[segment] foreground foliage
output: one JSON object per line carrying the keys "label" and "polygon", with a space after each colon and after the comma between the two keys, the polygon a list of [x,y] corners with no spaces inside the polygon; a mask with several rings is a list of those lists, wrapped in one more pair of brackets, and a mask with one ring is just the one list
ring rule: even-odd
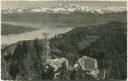
{"label": "foreground foliage", "polygon": [[[55,37],[50,40],[51,48],[56,50],[57,49],[62,50],[55,53],[56,52],[51,51],[52,58],[63,57],[65,57],[69,62],[70,67],[69,68],[70,70],[64,74],[61,75],[65,77],[60,79],[66,79],[71,80],[69,79],[76,80],[80,80],[87,79],[92,80],[98,78],[94,78],[88,75],[86,75],[86,72],[80,70],[78,71],[72,69],[72,67],[78,59],[85,55],[94,58],[98,61],[99,70],[101,71],[101,74],[99,74],[98,79],[102,79],[103,79],[102,76],[104,76],[102,72],[105,71],[106,73],[104,80],[105,79],[117,79],[122,80],[126,79],[127,71],[127,60],[126,37],[126,22],[110,22],[110,23],[98,25],[84,27],[76,28],[64,34],[61,34],[61,37]],[[45,50],[43,40],[35,39],[36,40],[25,41],[21,41],[17,43],[7,46],[3,49],[2,50],[2,79],[9,79],[26,80],[53,79],[54,73],[51,69],[47,75],[44,71],[44,65],[42,61],[41,55],[43,54]]]}

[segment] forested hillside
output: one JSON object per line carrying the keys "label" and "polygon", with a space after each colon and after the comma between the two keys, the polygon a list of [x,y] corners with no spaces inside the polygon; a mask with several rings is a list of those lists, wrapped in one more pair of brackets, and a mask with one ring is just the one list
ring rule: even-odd
{"label": "forested hillside", "polygon": [[[61,50],[57,53],[53,53],[55,52],[51,51],[52,56],[60,57],[64,57],[68,59],[69,63],[69,65],[73,66],[77,60],[79,58],[85,55],[94,58],[98,61],[99,70],[105,70],[108,76],[104,79],[112,79],[125,80],[127,75],[127,48],[127,39],[126,41],[127,33],[127,23],[125,22],[112,22],[98,25],[94,25],[83,27],[76,28],[64,34],[61,34],[55,37],[50,39],[50,43],[51,49],[56,49]],[[35,39],[36,40],[22,41],[18,42],[14,44],[7,46],[6,47],[2,49],[2,79],[17,79],[28,80],[51,79],[45,76],[45,75],[41,58],[43,51],[45,51],[44,47],[43,40]],[[76,80],[76,78],[72,78],[74,75],[71,74],[66,76],[70,79]],[[54,76],[51,74],[49,74],[49,76]],[[79,79],[81,80],[80,76]],[[87,76],[86,79],[88,78],[89,79]]]}
{"label": "forested hillside", "polygon": [[27,27],[22,26],[14,25],[3,23],[1,25],[1,34],[4,35],[13,34],[17,34],[27,32],[33,31],[38,29],[35,28]]}
{"label": "forested hillside", "polygon": [[85,12],[73,12],[70,14],[53,13],[51,13],[47,14],[49,13],[20,13],[6,14],[2,14],[2,22],[18,22],[25,23],[33,25],[41,25],[40,27],[36,26],[36,28],[41,28],[42,26],[43,24],[43,26],[54,27],[72,27],[74,28],[83,26],[92,25],[104,24],[112,21],[127,21],[126,14],[128,12],[123,11],[125,12],[111,13],[107,13],[101,14],[97,13]]}

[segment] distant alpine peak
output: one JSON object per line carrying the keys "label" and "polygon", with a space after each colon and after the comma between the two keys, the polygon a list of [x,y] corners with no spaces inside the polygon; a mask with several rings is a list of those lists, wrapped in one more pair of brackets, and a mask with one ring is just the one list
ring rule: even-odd
{"label": "distant alpine peak", "polygon": [[13,8],[3,9],[1,10],[3,14],[4,13],[23,13],[27,12],[32,13],[44,13],[42,12],[49,13],[66,13],[64,14],[68,13],[69,14],[71,12],[75,12],[75,11],[87,13],[85,12],[98,13],[100,14],[114,12],[112,13],[118,12],[122,12],[127,10],[127,8],[122,6],[123,7],[113,7],[110,5],[105,5],[100,7],[96,7],[90,6],[92,7],[85,5],[87,6],[83,6],[76,4],[70,4],[66,5],[62,4],[57,4],[59,5],[56,5],[50,8],[38,7],[40,8],[29,8],[25,7]]}

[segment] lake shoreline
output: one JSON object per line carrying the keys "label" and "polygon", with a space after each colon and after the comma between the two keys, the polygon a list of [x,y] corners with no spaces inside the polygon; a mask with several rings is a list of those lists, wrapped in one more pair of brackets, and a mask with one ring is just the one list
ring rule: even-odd
{"label": "lake shoreline", "polygon": [[42,29],[41,29],[34,31],[28,32],[17,34],[2,35],[1,36],[2,41],[1,44],[4,45],[9,45],[15,43],[19,41],[26,40],[33,40],[37,38],[39,39],[43,39],[42,33],[47,33],[45,32],[49,33],[49,38],[53,37],[58,34],[62,34],[67,32],[73,29],[74,28],[68,27],[69,28],[65,27],[67,28],[62,27],[64,28],[54,27],[50,27]]}

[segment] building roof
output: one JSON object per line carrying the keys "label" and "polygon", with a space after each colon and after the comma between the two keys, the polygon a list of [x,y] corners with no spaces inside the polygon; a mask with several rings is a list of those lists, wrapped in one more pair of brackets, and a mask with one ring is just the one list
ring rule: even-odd
{"label": "building roof", "polygon": [[61,64],[66,61],[66,62],[68,61],[64,58],[59,58],[61,59],[49,59],[46,61],[46,65],[47,64],[51,66],[55,69],[55,72],[60,66],[61,68]]}
{"label": "building roof", "polygon": [[78,64],[81,66],[82,70],[84,70],[91,71],[96,69],[97,67],[97,63],[96,59],[87,57],[85,56],[84,56],[78,60]]}

